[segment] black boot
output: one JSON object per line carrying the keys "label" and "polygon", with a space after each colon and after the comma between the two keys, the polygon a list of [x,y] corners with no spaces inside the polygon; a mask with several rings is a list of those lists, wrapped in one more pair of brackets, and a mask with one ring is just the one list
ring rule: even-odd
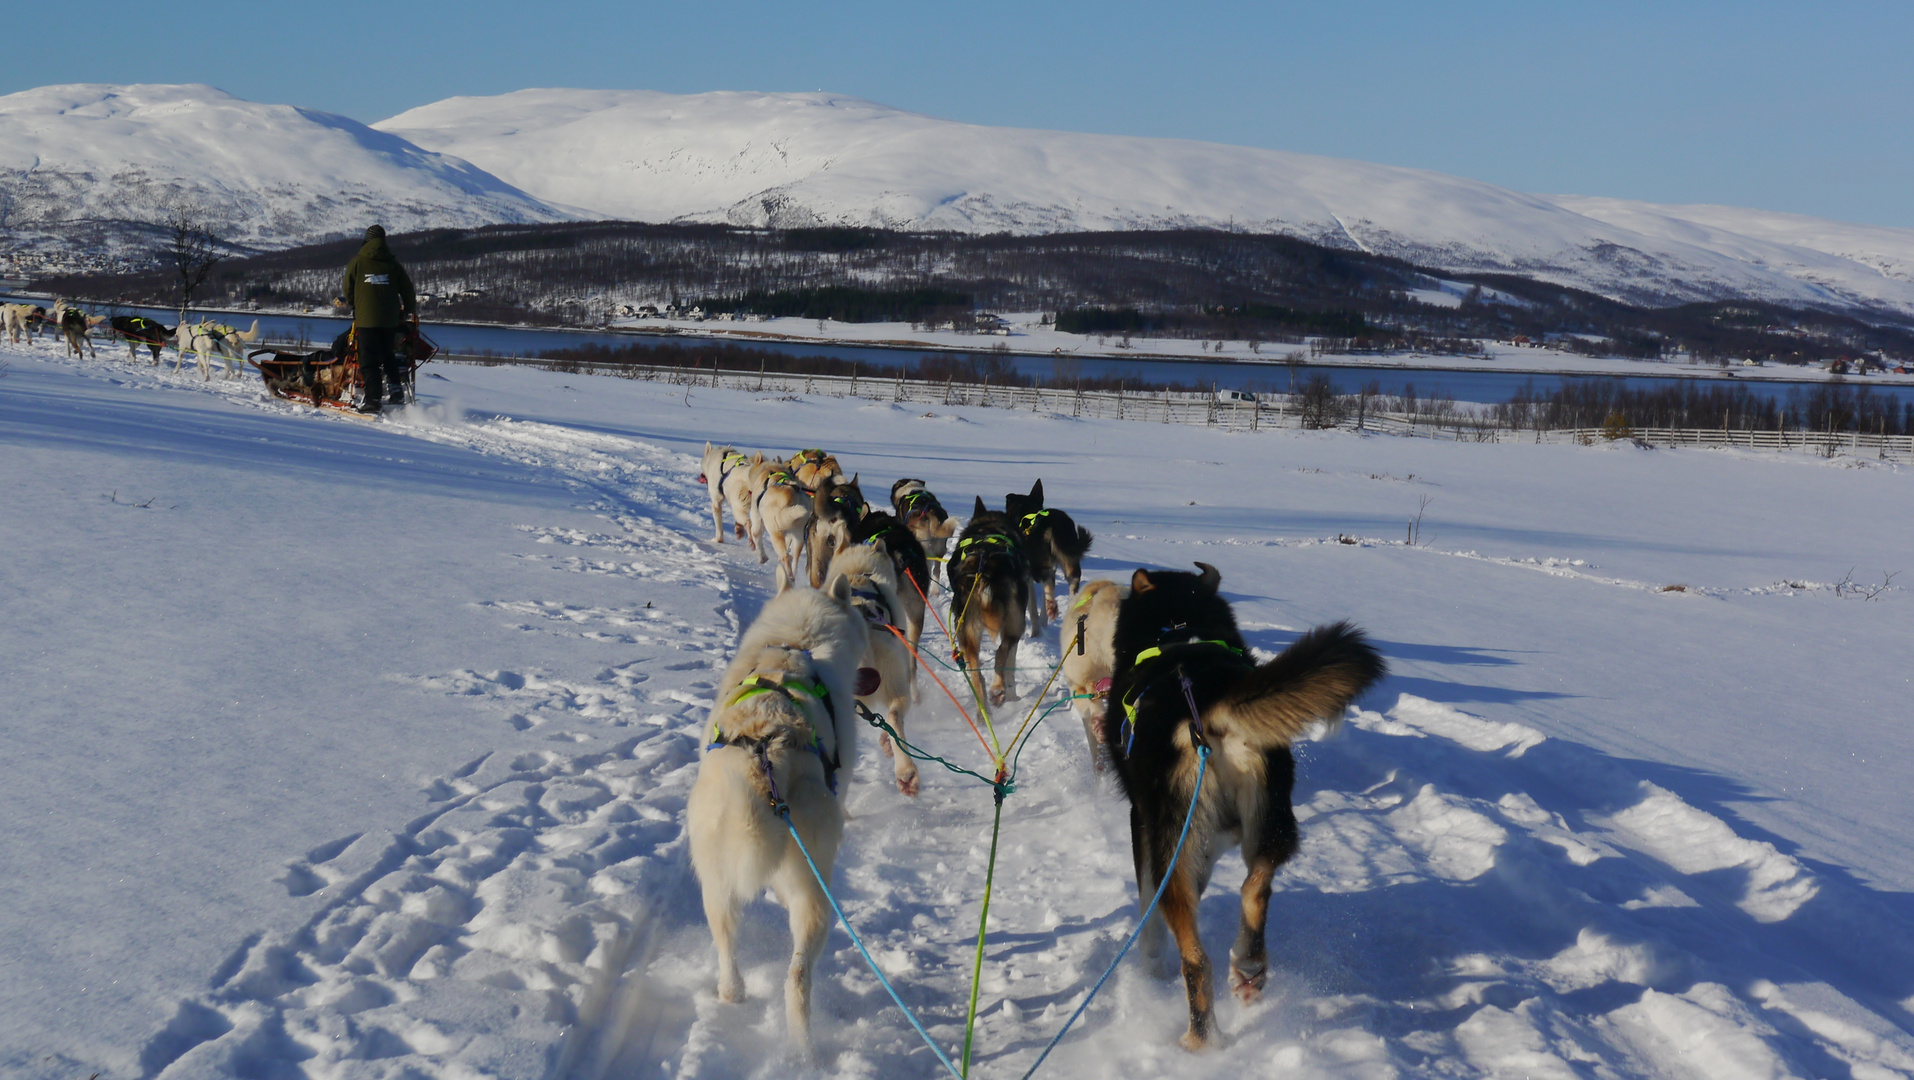
{"label": "black boot", "polygon": [[354,411],[361,414],[375,415],[380,413],[382,410],[381,402],[376,398],[369,398],[356,407]]}

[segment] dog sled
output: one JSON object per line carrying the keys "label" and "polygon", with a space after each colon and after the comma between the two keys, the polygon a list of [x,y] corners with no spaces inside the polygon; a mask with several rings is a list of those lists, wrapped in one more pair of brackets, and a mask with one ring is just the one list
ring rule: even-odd
{"label": "dog sled", "polygon": [[[267,389],[276,398],[343,410],[353,409],[364,388],[354,334],[349,330],[336,339],[330,349],[299,351],[271,347],[248,352],[247,361],[260,371]],[[415,325],[408,325],[396,346],[409,400],[415,396],[416,371],[435,356],[439,347]]]}

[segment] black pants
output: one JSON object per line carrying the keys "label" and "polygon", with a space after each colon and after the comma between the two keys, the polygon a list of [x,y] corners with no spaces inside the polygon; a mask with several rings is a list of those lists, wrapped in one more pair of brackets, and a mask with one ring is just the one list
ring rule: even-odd
{"label": "black pants", "polygon": [[396,328],[377,328],[357,327],[354,332],[366,402],[384,402],[388,380],[393,395],[402,397],[405,386],[405,375],[394,350],[399,332]]}

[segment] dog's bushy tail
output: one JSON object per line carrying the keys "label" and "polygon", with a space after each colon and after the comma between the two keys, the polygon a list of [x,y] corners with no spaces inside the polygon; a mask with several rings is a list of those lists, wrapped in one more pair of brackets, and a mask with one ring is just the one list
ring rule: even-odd
{"label": "dog's bushy tail", "polygon": [[1233,735],[1259,751],[1292,744],[1314,721],[1339,722],[1347,705],[1387,673],[1386,663],[1363,632],[1346,621],[1313,629],[1275,658],[1241,675],[1206,714],[1204,723],[1221,734]]}

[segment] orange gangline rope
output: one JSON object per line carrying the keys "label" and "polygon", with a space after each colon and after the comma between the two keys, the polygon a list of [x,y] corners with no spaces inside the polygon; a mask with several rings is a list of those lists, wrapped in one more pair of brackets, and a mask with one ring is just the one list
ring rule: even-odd
{"label": "orange gangline rope", "polygon": [[885,624],[885,628],[889,630],[903,642],[918,662],[920,668],[931,674],[933,679],[945,693],[979,739],[987,754],[991,755],[994,761],[1001,765],[1001,760],[991,747],[967,710],[964,709],[933,668],[926,664],[915,646],[901,630],[893,625]]}

